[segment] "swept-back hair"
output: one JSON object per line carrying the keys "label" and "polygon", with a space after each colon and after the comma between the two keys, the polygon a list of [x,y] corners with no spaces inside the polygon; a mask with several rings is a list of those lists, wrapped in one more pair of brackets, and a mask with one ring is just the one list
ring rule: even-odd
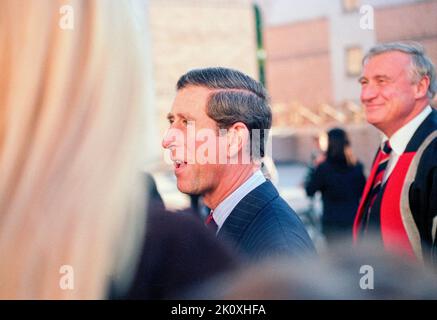
{"label": "swept-back hair", "polygon": [[393,42],[389,43],[385,43],[379,44],[371,48],[362,60],[364,65],[368,60],[377,55],[388,52],[397,51],[407,54],[411,57],[411,78],[414,82],[418,82],[425,76],[429,77],[430,82],[427,93],[427,97],[431,100],[434,97],[437,90],[437,83],[435,67],[431,60],[426,54],[423,46],[416,42]]}
{"label": "swept-back hair", "polygon": [[[227,129],[237,122],[241,122],[245,124],[249,130],[251,139],[251,154],[254,158],[263,158],[265,151],[265,141],[268,137],[264,134],[271,127],[272,117],[268,94],[262,84],[242,72],[228,68],[216,67],[217,68],[194,69],[180,77],[177,83],[177,91],[190,86],[199,86],[208,88],[213,90],[207,103],[206,111],[207,115],[215,121],[220,129]],[[259,130],[259,135],[255,134],[255,130]]]}

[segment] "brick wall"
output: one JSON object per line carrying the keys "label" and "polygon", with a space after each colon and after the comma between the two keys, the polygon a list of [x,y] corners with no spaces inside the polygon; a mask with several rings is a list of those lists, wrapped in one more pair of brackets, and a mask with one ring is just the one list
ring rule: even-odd
{"label": "brick wall", "polygon": [[181,0],[175,1],[163,0],[151,1],[149,11],[155,93],[155,104],[159,111],[157,120],[162,134],[167,127],[166,115],[170,110],[175,93],[175,86],[179,77],[190,69],[213,66],[224,66],[238,69],[258,79],[256,55],[256,36],[254,12],[251,4],[247,1],[215,1],[207,0],[197,1]]}
{"label": "brick wall", "polygon": [[411,40],[420,42],[425,48],[428,54],[436,65],[437,61],[437,1],[423,1],[419,3],[409,4],[393,7],[386,7],[375,10],[375,26],[376,38],[378,42],[385,42],[403,40]]}
{"label": "brick wall", "polygon": [[[268,27],[265,31],[265,45],[267,54],[266,73],[266,83],[272,98],[273,107],[277,104],[292,104],[296,102],[301,103],[311,108],[322,102],[329,103],[333,100],[333,95],[329,42],[329,21],[325,18],[312,20],[274,27]],[[280,123],[280,118],[275,120]]]}

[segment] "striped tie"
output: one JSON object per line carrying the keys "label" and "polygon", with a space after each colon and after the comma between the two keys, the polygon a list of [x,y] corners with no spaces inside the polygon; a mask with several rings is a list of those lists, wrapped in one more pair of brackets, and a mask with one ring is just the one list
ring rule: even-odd
{"label": "striped tie", "polygon": [[369,202],[366,212],[365,218],[363,226],[365,232],[367,229],[369,224],[369,220],[371,213],[372,207],[376,200],[378,196],[382,186],[386,168],[390,158],[390,154],[392,150],[388,139],[384,144],[381,150],[382,155],[379,162],[375,175],[371,191],[369,192],[368,199]]}
{"label": "striped tie", "polygon": [[215,233],[217,232],[218,226],[215,221],[213,217],[213,210],[211,210],[209,214],[205,220],[205,225]]}

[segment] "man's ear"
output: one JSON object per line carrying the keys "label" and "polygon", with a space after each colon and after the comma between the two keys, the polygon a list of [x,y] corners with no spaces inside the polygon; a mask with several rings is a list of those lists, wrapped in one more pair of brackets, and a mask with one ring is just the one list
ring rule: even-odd
{"label": "man's ear", "polygon": [[247,127],[244,123],[240,122],[235,122],[228,130],[228,157],[231,158],[237,157],[241,150],[246,149],[249,142],[249,131]]}
{"label": "man's ear", "polygon": [[423,76],[421,80],[416,84],[415,97],[416,99],[420,99],[426,96],[430,84],[430,80],[428,76]]}

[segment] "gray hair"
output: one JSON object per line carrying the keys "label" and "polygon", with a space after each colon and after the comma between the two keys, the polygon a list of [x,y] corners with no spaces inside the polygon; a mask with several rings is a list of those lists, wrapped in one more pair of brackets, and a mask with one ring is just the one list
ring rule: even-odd
{"label": "gray hair", "polygon": [[[218,67],[216,68],[194,69],[180,77],[177,83],[177,91],[190,86],[199,86],[208,88],[214,90],[209,97],[207,104],[206,111],[207,115],[215,121],[220,129],[227,129],[237,122],[242,122],[248,127],[250,134],[251,156],[255,158],[260,158],[264,157],[265,149],[265,140],[268,138],[267,129],[270,129],[272,122],[272,113],[269,104],[269,98],[266,90],[262,84],[242,72],[231,69]],[[259,131],[259,135],[254,134]]]}
{"label": "gray hair", "polygon": [[426,54],[423,46],[416,42],[393,42],[389,43],[385,43],[374,46],[365,56],[363,59],[363,65],[370,59],[375,56],[386,52],[397,51],[410,55],[411,59],[411,66],[412,78],[417,82],[421,80],[425,76],[429,77],[430,82],[427,93],[427,96],[430,100],[434,97],[437,90],[437,84],[435,68],[430,58]]}

